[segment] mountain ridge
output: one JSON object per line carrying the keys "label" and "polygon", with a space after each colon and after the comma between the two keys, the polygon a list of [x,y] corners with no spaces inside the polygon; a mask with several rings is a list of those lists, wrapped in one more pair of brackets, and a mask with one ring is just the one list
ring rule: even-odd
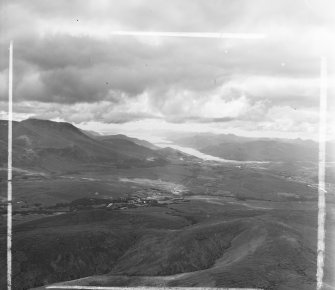
{"label": "mountain ridge", "polygon": [[[62,168],[74,168],[84,164],[105,164],[113,166],[153,166],[167,162],[153,150],[144,147],[130,141],[124,141],[120,143],[117,139],[111,142],[105,142],[87,135],[81,130],[70,123],[49,121],[49,120],[28,119],[20,122],[13,121],[13,166],[25,168],[25,167],[42,168],[49,170],[56,170]],[[0,136],[2,141],[0,144],[0,151],[1,157],[0,162],[3,166],[7,161],[7,157],[8,121],[0,121]]]}
{"label": "mountain ridge", "polygon": [[[298,161],[317,162],[318,158],[318,143],[311,140],[304,140],[299,138],[295,139],[263,138],[246,137],[229,134],[213,134],[201,133],[186,136],[184,137],[170,137],[171,141],[178,145],[193,148],[203,153],[228,160],[249,161],[281,161],[285,162]],[[328,161],[334,161],[334,147],[332,141],[327,142],[326,159]]]}

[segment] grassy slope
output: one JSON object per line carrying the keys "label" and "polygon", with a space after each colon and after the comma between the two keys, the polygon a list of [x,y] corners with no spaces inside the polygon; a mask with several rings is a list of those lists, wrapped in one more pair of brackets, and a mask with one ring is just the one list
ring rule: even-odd
{"label": "grassy slope", "polygon": [[[159,157],[155,151],[136,144],[127,140],[113,140],[106,142],[90,137],[74,126],[68,123],[29,119],[19,122],[13,122],[13,166],[32,169],[37,168],[50,171],[57,171],[72,170],[78,168],[84,164],[108,164],[118,166],[151,166],[159,164],[165,164],[165,160]],[[0,120],[0,152],[1,156],[6,156],[7,138],[7,122]],[[156,161],[148,163],[146,159],[152,157],[156,157]],[[5,164],[6,160],[2,157],[0,164]]]}
{"label": "grassy slope", "polygon": [[[175,204],[167,208],[157,207],[112,212],[100,210],[74,213],[56,217],[52,217],[20,225],[16,228],[15,261],[21,260],[21,266],[16,271],[21,273],[16,276],[17,289],[21,289],[19,283],[30,281],[30,287],[92,275],[110,273],[106,276],[92,277],[81,281],[82,285],[122,285],[210,286],[233,287],[263,287],[267,289],[310,289],[314,288],[316,231],[316,211],[314,206],[305,206],[306,210],[267,209],[252,210],[242,206],[230,207],[198,200],[194,200],[187,203]],[[33,259],[42,255],[43,259]]]}

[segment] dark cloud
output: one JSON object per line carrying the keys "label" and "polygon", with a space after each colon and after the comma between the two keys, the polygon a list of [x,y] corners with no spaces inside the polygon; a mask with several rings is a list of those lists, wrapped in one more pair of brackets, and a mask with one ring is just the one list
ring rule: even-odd
{"label": "dark cloud", "polygon": [[101,117],[97,116],[98,117],[93,120],[99,121],[104,123],[108,123],[121,124],[126,123],[131,121],[135,121],[145,119],[157,119],[157,117],[152,115],[153,114],[139,113],[134,113],[114,112],[116,113],[111,113],[107,115]]}
{"label": "dark cloud", "polygon": [[[7,51],[9,38],[15,40],[15,68],[14,87],[16,103],[35,102],[39,104],[39,109],[30,106],[26,107],[27,111],[36,110],[36,115],[50,117],[59,114],[65,119],[80,121],[87,119],[105,122],[121,123],[149,118],[161,118],[173,123],[193,122],[204,123],[222,123],[245,119],[256,121],[273,107],[311,108],[318,109],[318,85],[320,46],[315,36],[321,29],[328,31],[331,20],[328,0],[269,1],[265,0],[233,0],[207,1],[199,0],[95,1],[67,0],[49,1],[41,0],[21,1],[15,0],[1,7],[7,16],[3,23],[3,37],[0,41],[1,56],[0,61],[0,80],[6,80],[8,62]],[[125,37],[107,35],[112,30],[235,32],[262,32],[268,36],[262,40],[205,39]],[[4,86],[0,86],[0,98],[5,101],[7,95]],[[215,108],[215,102],[223,106],[222,110]]]}
{"label": "dark cloud", "polygon": [[[251,51],[245,50],[239,46],[226,50],[220,41],[216,40],[184,39],[157,46],[144,43],[132,37],[128,38],[116,37],[106,40],[94,39],[90,37],[77,37],[66,35],[57,35],[41,38],[34,37],[21,39],[17,42],[15,48],[15,86],[18,92],[17,97],[21,100],[38,100],[44,102],[73,103],[82,102],[95,102],[101,100],[115,99],[115,92],[125,93],[129,96],[135,96],[147,91],[157,91],[156,97],[164,99],[166,92],[172,88],[197,91],[201,94],[227,83],[238,76],[242,79],[252,76],[293,77],[309,76],[317,73],[317,62],[302,62],[300,66],[294,55],[280,55],[279,51],[272,49],[268,45],[256,44],[251,41],[243,42],[255,49]],[[256,52],[256,48],[269,50],[273,52],[266,54]],[[275,95],[282,94],[286,98],[287,92],[281,92],[275,91]],[[267,98],[270,96],[259,94],[256,98]],[[285,68],[281,64],[280,59],[285,59]],[[244,92],[248,93],[247,86]]]}

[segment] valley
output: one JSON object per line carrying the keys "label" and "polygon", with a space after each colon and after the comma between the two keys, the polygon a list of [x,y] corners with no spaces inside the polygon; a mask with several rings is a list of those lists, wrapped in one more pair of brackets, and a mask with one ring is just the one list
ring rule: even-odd
{"label": "valley", "polygon": [[[65,134],[68,138],[58,139],[56,145],[38,137],[40,122],[30,121],[29,128],[34,132],[34,140],[26,128],[21,128],[32,142],[28,145],[14,141],[16,155],[13,182],[13,289],[47,289],[48,285],[65,287],[69,285],[95,286],[232,287],[271,289],[315,289],[317,228],[317,165],[313,162],[223,162],[202,159],[171,148],[144,147],[124,136],[98,140],[70,127],[80,142],[70,136],[68,125],[51,124],[58,134]],[[335,271],[332,261],[335,252],[333,247],[334,195],[327,194],[326,254],[325,278],[327,289],[333,289],[335,282],[331,274]],[[0,265],[1,270],[0,283],[2,289],[6,282],[6,168],[4,162],[0,171],[1,177]],[[33,161],[30,165],[22,156],[28,149],[34,154]],[[65,154],[62,146],[76,148],[69,159],[69,151]],[[328,193],[334,193],[332,180],[327,180]],[[56,135],[48,127],[50,138]],[[100,147],[98,154],[92,145]],[[18,140],[22,140],[21,133],[17,133]],[[113,160],[107,157],[113,152]]]}

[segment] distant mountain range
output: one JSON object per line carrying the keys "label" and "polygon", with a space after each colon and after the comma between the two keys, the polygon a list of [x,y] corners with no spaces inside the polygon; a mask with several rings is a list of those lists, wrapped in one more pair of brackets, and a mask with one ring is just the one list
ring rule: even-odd
{"label": "distant mountain range", "polygon": [[[13,121],[13,167],[41,169],[51,171],[70,171],[84,168],[88,165],[109,166],[121,168],[156,166],[164,165],[170,162],[195,161],[197,158],[171,148],[160,148],[147,141],[129,137],[125,135],[103,135],[90,131],[83,131],[69,123],[34,119],[30,119],[19,122]],[[179,145],[194,148],[206,154],[230,160],[249,161],[301,161],[314,162],[318,160],[318,146],[316,142],[297,139],[293,140],[283,139],[250,138],[237,136],[232,134],[218,135],[207,133],[179,136],[170,136],[170,140]],[[7,146],[8,122],[0,119],[0,166],[6,166],[7,160]],[[334,161],[333,154],[334,143],[328,143],[327,161]]]}
{"label": "distant mountain range", "polygon": [[[176,137],[170,136],[170,140],[179,145],[196,149],[206,154],[230,160],[249,161],[283,161],[287,162],[294,161],[301,161],[316,162],[318,159],[318,144],[315,142],[310,140],[294,139],[286,139],[254,138],[242,137],[231,134],[220,134],[202,133],[180,137]],[[326,160],[329,161],[334,161],[334,142],[328,142]]]}

